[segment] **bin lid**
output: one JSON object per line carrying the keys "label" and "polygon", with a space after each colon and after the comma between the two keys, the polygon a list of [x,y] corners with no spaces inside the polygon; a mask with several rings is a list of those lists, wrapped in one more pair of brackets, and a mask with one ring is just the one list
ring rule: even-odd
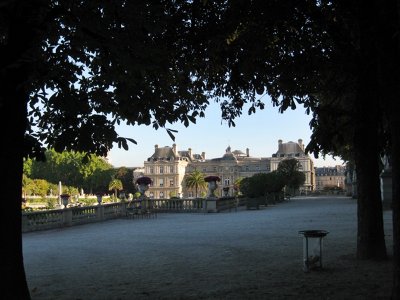
{"label": "bin lid", "polygon": [[302,230],[297,233],[304,235],[304,237],[322,237],[326,236],[329,232],[324,230]]}

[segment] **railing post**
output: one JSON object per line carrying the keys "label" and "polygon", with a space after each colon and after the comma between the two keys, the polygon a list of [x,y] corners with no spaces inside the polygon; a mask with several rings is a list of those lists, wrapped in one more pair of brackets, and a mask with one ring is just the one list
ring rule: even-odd
{"label": "railing post", "polygon": [[63,218],[63,222],[64,226],[72,226],[72,209],[70,208],[65,208],[62,210]]}
{"label": "railing post", "polygon": [[100,205],[96,206],[96,217],[98,221],[100,221],[104,219],[104,207],[103,205]]}
{"label": "railing post", "polygon": [[21,225],[22,223],[22,232],[25,232],[29,227],[29,221],[27,215],[22,214],[22,220]]}
{"label": "railing post", "polygon": [[205,212],[218,212],[217,209],[216,203],[217,199],[218,198],[206,198],[205,201],[206,202],[205,205]]}

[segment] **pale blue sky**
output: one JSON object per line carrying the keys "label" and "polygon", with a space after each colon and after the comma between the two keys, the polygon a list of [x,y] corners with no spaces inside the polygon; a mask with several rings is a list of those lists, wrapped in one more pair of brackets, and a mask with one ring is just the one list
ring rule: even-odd
{"label": "pale blue sky", "polygon": [[[270,157],[277,152],[279,138],[284,142],[296,142],[301,138],[306,146],[310,140],[311,132],[309,125],[311,117],[305,113],[305,109],[299,106],[294,110],[288,110],[282,114],[278,112],[278,108],[268,103],[265,108],[250,116],[246,112],[235,120],[236,127],[228,127],[227,122],[221,120],[221,112],[218,104],[212,103],[205,112],[206,117],[198,119],[196,124],[191,124],[187,128],[180,122],[166,127],[177,130],[174,142],[164,129],[155,130],[150,126],[121,126],[116,130],[121,136],[133,138],[137,141],[137,145],[129,143],[129,150],[127,151],[114,146],[109,155],[110,163],[115,167],[139,167],[144,165],[144,161],[153,154],[155,144],[161,146],[170,146],[176,142],[178,150],[186,150],[191,147],[193,153],[205,152],[207,159],[220,157],[225,153],[225,149],[230,145],[232,150],[241,150],[245,152],[247,147],[252,157]],[[316,167],[341,165],[343,161],[338,158],[334,159],[330,157],[316,159],[311,155]]]}

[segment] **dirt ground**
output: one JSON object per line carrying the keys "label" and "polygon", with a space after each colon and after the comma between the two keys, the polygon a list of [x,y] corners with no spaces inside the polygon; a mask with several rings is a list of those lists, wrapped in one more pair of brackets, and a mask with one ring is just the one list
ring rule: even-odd
{"label": "dirt ground", "polygon": [[[121,299],[320,299],[389,299],[392,285],[392,232],[391,211],[384,211],[384,222],[388,260],[377,262],[355,260],[357,223],[356,200],[346,197],[298,197],[286,202],[256,210],[245,210],[217,213],[192,213],[160,214],[154,219],[122,219],[61,229],[27,233],[23,234],[24,260],[28,283],[33,300],[50,299],[114,300]],[[299,230],[325,230],[329,232],[323,240],[323,268],[305,273],[302,268],[303,236],[299,234]]]}

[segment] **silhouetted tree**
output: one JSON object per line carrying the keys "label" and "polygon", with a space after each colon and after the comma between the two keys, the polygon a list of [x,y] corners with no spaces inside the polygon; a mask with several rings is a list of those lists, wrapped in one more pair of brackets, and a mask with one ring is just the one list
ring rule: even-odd
{"label": "silhouetted tree", "polygon": [[299,161],[297,159],[294,158],[282,160],[278,165],[277,171],[284,179],[285,184],[294,196],[296,190],[302,185],[303,185],[306,179],[304,173],[300,171],[301,165]]}

